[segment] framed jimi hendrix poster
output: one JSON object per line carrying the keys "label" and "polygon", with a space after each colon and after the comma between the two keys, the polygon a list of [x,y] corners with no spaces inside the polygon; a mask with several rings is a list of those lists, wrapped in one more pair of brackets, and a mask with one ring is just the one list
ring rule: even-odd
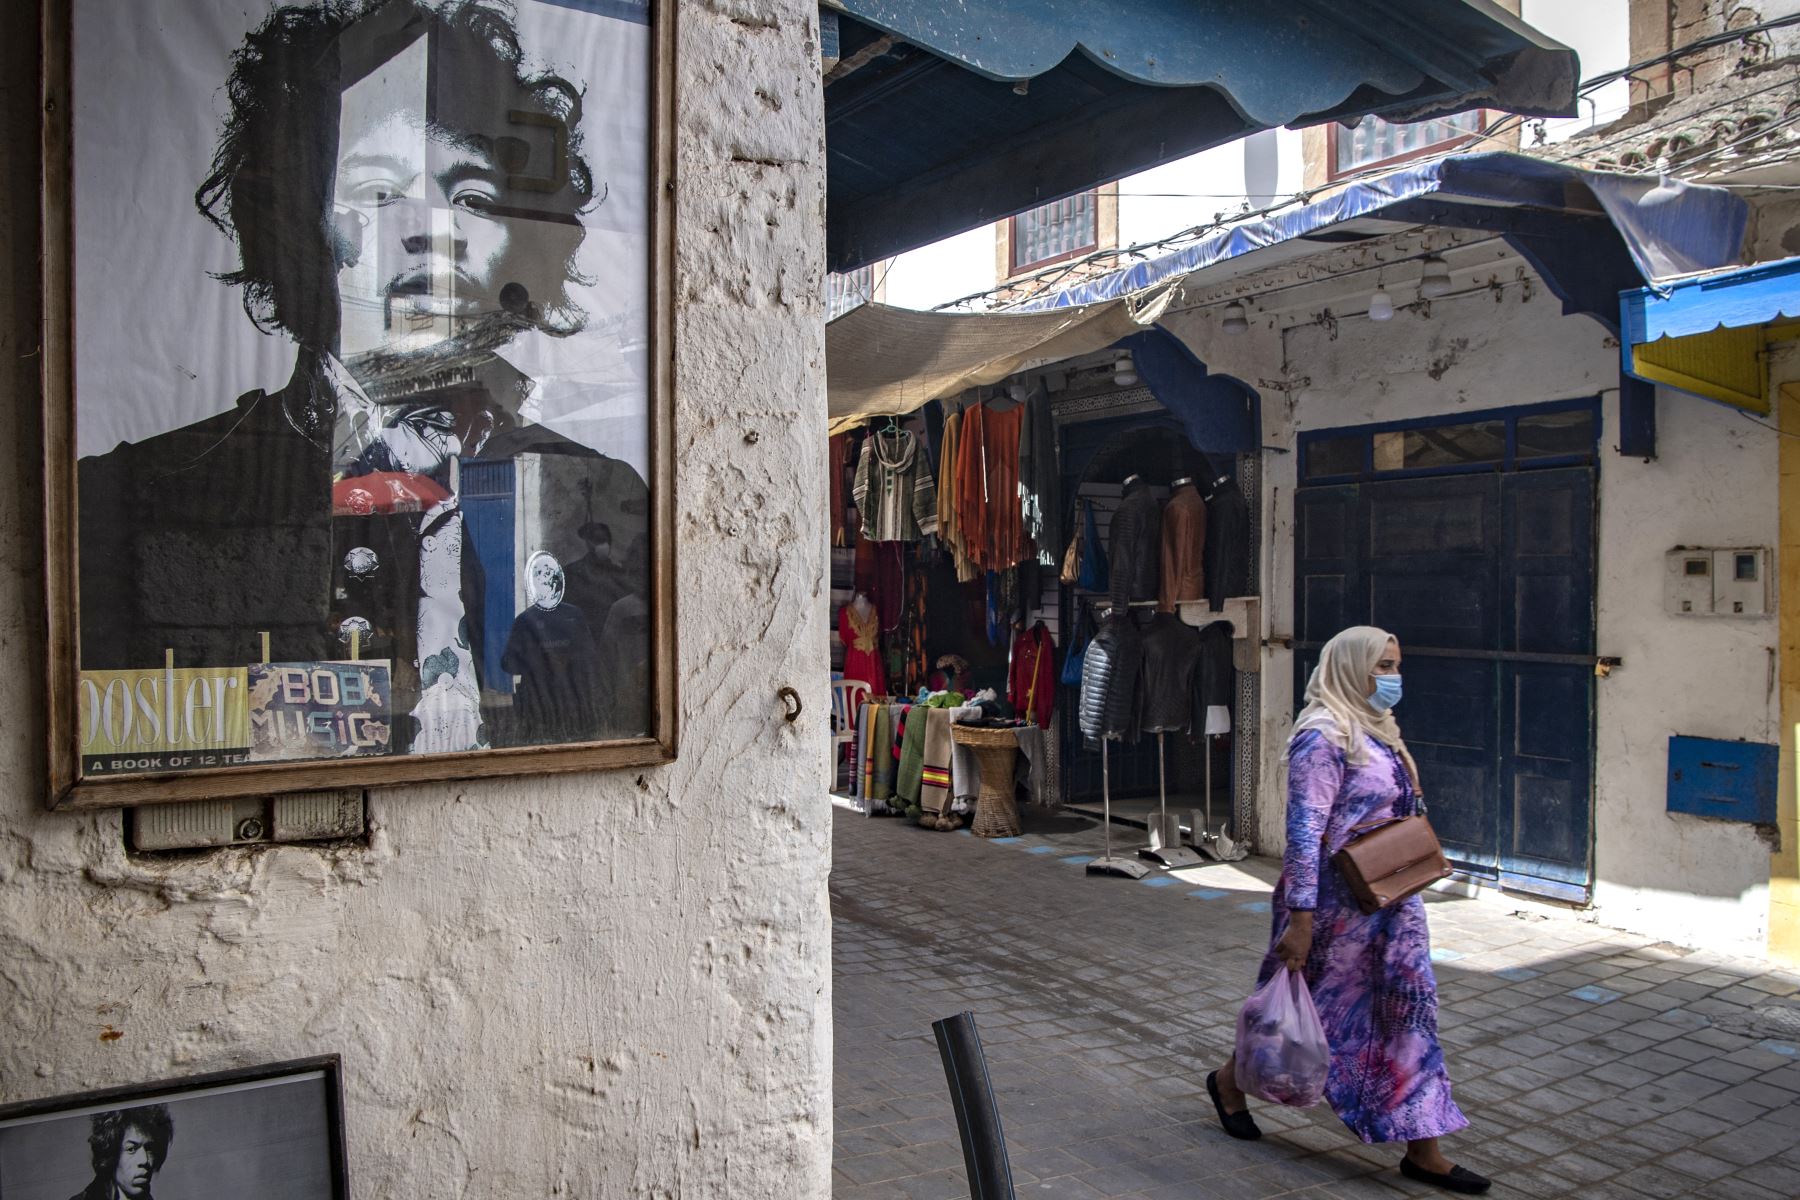
{"label": "framed jimi hendrix poster", "polygon": [[639,0],[189,0],[122,6],[107,0],[45,0],[46,456],[53,805],[92,806],[661,762],[675,755],[669,264],[672,5]]}

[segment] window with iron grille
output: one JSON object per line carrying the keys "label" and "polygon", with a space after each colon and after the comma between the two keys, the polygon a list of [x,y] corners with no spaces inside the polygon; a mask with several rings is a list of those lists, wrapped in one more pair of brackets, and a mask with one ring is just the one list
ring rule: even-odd
{"label": "window with iron grille", "polygon": [[1482,109],[1428,121],[1405,123],[1391,123],[1373,115],[1364,117],[1355,127],[1348,129],[1337,123],[1330,124],[1332,178],[1338,177],[1368,168],[1401,161],[1452,148],[1472,140],[1486,127],[1486,114]]}
{"label": "window with iron grille", "polygon": [[847,273],[827,273],[827,321],[831,320],[855,307],[872,299],[875,285],[874,264],[869,264]]}
{"label": "window with iron grille", "polygon": [[1011,218],[1010,245],[1011,272],[1016,273],[1062,260],[1096,249],[1098,242],[1097,202],[1095,192],[1089,191],[1044,205]]}

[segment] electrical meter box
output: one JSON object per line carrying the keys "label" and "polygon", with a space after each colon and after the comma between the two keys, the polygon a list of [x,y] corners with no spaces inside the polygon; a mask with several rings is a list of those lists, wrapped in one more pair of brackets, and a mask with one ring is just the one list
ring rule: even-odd
{"label": "electrical meter box", "polygon": [[1762,616],[1770,611],[1769,551],[1765,548],[1721,548],[1714,551],[1713,582],[1713,615],[1732,616]]}
{"label": "electrical meter box", "polygon": [[1743,617],[1767,615],[1771,610],[1770,585],[1770,551],[1764,547],[1676,547],[1666,554],[1664,587],[1665,609],[1670,615]]}

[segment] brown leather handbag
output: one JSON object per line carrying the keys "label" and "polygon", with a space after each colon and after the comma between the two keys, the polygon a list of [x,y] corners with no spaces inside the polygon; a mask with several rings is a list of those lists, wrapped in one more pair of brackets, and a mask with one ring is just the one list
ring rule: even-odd
{"label": "brown leather handbag", "polygon": [[1373,913],[1421,891],[1452,873],[1438,839],[1423,812],[1409,816],[1384,819],[1353,827],[1354,838],[1332,857],[1365,914]]}

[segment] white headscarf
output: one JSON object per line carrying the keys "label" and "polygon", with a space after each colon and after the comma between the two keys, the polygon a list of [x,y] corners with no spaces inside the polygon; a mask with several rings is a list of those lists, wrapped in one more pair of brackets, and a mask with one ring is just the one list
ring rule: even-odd
{"label": "white headscarf", "polygon": [[1354,626],[1341,631],[1326,643],[1304,693],[1307,704],[1295,721],[1293,738],[1308,730],[1317,730],[1341,749],[1352,764],[1364,762],[1363,736],[1371,737],[1390,747],[1401,759],[1411,778],[1415,794],[1421,794],[1417,767],[1402,738],[1391,709],[1378,710],[1370,703],[1366,691],[1371,674],[1390,642],[1398,642],[1387,631],[1371,626]]}

